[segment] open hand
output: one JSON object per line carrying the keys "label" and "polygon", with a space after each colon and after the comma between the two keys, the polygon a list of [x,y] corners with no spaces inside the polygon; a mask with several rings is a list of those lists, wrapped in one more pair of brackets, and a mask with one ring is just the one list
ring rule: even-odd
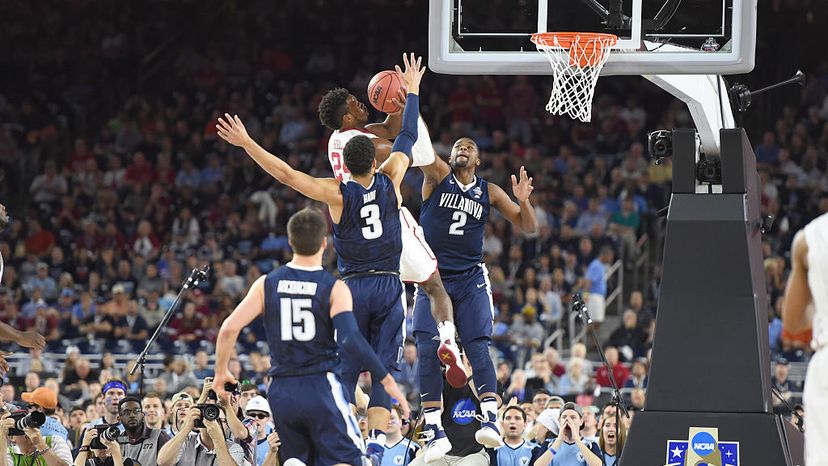
{"label": "open hand", "polygon": [[403,85],[407,90],[408,93],[417,94],[419,93],[419,86],[426,69],[421,66],[422,57],[416,57],[412,52],[409,59],[409,55],[403,53],[403,58],[405,69],[404,71],[400,69],[399,65],[395,65],[395,69],[397,72]]}
{"label": "open hand", "polygon": [[245,127],[240,119],[237,115],[231,116],[227,113],[225,113],[224,118],[219,117],[216,127],[218,131],[218,135],[227,142],[235,146],[242,148],[252,140],[247,132]]}
{"label": "open hand", "polygon": [[410,416],[410,408],[406,399],[391,375],[389,373],[381,382],[387,394],[396,400],[402,410],[402,418],[407,420]]}
{"label": "open hand", "polygon": [[519,202],[526,202],[534,189],[532,184],[533,178],[528,176],[524,166],[521,166],[519,173],[519,181],[515,174],[511,175],[512,187],[513,193]]}

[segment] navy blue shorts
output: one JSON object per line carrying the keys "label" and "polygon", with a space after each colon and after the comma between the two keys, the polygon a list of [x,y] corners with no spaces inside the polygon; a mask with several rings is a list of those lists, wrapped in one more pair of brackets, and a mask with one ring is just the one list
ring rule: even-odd
{"label": "navy blue shorts", "polygon": [[[360,331],[389,372],[398,371],[403,351],[405,312],[405,302],[404,287],[398,275],[376,275],[350,279],[346,282],[353,296],[353,311]],[[360,372],[364,369],[353,355],[344,352],[340,353],[343,374]]]}
{"label": "navy blue shorts", "polygon": [[[491,338],[493,329],[494,309],[488,273],[486,266],[482,264],[459,274],[441,274],[444,287],[453,304],[455,325],[461,340],[467,342],[480,338]],[[436,324],[432,316],[430,301],[426,294],[418,288],[415,295],[415,299],[413,320],[414,332],[421,332],[433,335],[438,335]]]}
{"label": "navy blue shorts", "polygon": [[299,459],[309,466],[329,466],[339,463],[361,466],[364,450],[364,444],[357,421],[351,413],[343,386],[335,373],[327,373],[288,377],[274,378],[268,389],[268,399],[273,415],[274,424],[281,440],[280,456],[285,460],[292,458]]}

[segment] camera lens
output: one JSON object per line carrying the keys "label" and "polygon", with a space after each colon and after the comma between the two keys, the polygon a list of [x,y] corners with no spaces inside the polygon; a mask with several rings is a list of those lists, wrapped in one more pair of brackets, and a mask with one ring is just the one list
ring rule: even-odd
{"label": "camera lens", "polygon": [[15,427],[20,430],[27,428],[37,428],[41,426],[45,423],[45,414],[41,412],[34,411],[23,417],[17,420]]}
{"label": "camera lens", "polygon": [[120,434],[120,429],[116,426],[110,426],[100,433],[101,437],[109,441],[113,441],[117,439]]}
{"label": "camera lens", "polygon": [[202,410],[202,416],[204,420],[208,420],[213,421],[218,419],[220,414],[220,408],[216,405],[206,405]]}

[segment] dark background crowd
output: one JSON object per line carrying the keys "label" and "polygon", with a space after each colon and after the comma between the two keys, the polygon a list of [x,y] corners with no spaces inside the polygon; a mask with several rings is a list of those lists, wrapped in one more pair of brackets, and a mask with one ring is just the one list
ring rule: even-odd
{"label": "dark background crowd", "polygon": [[[0,197],[14,220],[0,239],[5,268],[0,295],[0,319],[19,329],[35,329],[47,338],[47,350],[14,360],[5,384],[23,391],[54,380],[66,405],[94,400],[103,382],[124,375],[126,364],[141,350],[192,268],[210,265],[210,277],[186,297],[153,351],[147,383],[165,396],[199,384],[211,371],[212,345],[221,321],[231,312],[254,279],[291,259],[285,229],[287,218],[309,202],[267,176],[244,154],[219,140],[214,125],[219,113],[237,113],[255,140],[299,169],[320,177],[332,174],[325,155],[328,132],[319,122],[316,109],[324,92],[343,85],[364,101],[367,82],[375,72],[394,67],[404,49],[426,54],[426,1],[307,2],[162,1],[101,3],[85,0],[0,3],[0,42],[5,45],[0,65]],[[605,245],[615,250],[616,271],[609,279],[610,290],[619,290],[601,331],[635,408],[642,407],[656,312],[664,215],[670,194],[671,164],[653,165],[647,154],[648,131],[693,126],[685,105],[639,77],[606,78],[598,81],[592,123],[584,124],[547,114],[543,108],[551,85],[551,77],[444,76],[431,73],[424,79],[422,108],[438,153],[445,157],[456,137],[472,135],[482,151],[480,175],[503,187],[522,164],[535,179],[533,199],[541,231],[533,237],[519,236],[502,217],[491,218],[484,244],[497,310],[493,350],[500,380],[522,402],[540,388],[565,396],[593,396],[608,385],[594,355],[571,330],[567,311],[571,293],[584,290],[585,269]],[[796,398],[810,349],[782,338],[779,308],[790,263],[789,247],[794,232],[828,209],[828,64],[816,46],[825,38],[828,4],[811,0],[760,1],[757,67],[752,74],[731,79],[756,87],[789,77],[800,67],[809,75],[803,88],[787,88],[760,98],[741,119],[754,144],[760,170],[763,213],[777,218],[763,241],[769,302],[769,326],[777,386]],[[269,363],[261,323],[245,331],[230,370],[263,388]],[[411,169],[404,185],[405,204],[418,215],[421,173]],[[412,395],[416,392],[416,348],[408,345],[401,380]],[[333,271],[333,252],[325,257]],[[136,375],[127,384],[136,389]]]}

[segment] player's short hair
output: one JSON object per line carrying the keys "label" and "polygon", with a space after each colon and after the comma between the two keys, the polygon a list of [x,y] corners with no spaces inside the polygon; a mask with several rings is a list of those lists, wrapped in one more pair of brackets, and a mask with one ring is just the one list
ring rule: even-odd
{"label": "player's short hair", "polygon": [[288,220],[287,229],[289,242],[295,254],[307,256],[312,256],[318,252],[327,233],[327,224],[325,218],[318,210],[306,207],[295,214]]}
{"label": "player's short hair", "polygon": [[511,406],[506,407],[502,414],[502,419],[505,419],[506,414],[510,411],[518,411],[522,418],[525,423],[527,420],[527,415],[525,411],[519,406],[515,405],[511,405]]}
{"label": "player's short hair", "polygon": [[120,411],[123,405],[129,402],[134,402],[138,404],[140,407],[142,404],[142,400],[136,396],[132,395],[128,395],[121,399],[118,403],[118,411]]}
{"label": "player's short hair", "polygon": [[341,88],[336,88],[327,92],[322,98],[318,107],[319,118],[323,125],[333,130],[341,129],[343,116],[347,113],[347,108],[346,103],[350,93],[347,89]]}
{"label": "player's short hair", "polygon": [[365,175],[369,173],[372,167],[375,156],[375,149],[373,144],[367,136],[360,135],[354,137],[348,141],[343,150],[343,154],[346,168],[350,171],[352,175],[359,176]]}

